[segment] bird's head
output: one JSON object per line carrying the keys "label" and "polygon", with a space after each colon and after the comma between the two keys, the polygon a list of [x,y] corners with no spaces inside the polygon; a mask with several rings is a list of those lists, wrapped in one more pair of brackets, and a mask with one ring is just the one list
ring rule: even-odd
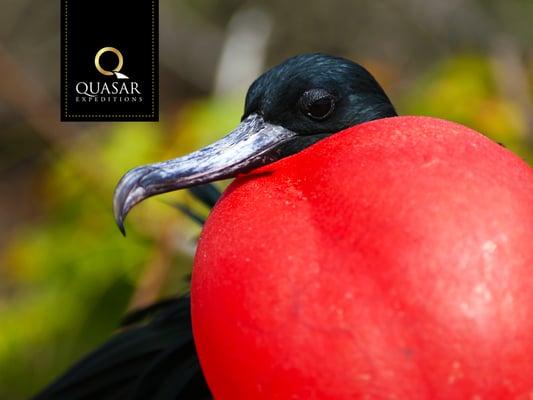
{"label": "bird's head", "polygon": [[247,93],[244,113],[240,124],[232,132],[213,144],[187,155],[175,159],[134,168],[124,175],[115,189],[114,204],[115,218],[120,229],[124,233],[124,219],[133,206],[151,196],[218,180],[230,178],[296,153],[330,135],[361,123],[377,119],[396,116],[395,109],[381,87],[369,72],[361,66],[347,59],[320,54],[306,54],[293,57],[266,72],[253,82]]}

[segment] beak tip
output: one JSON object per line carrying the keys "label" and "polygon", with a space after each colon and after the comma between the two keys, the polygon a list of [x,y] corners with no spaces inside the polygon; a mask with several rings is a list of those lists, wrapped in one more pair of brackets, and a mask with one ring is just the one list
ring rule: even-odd
{"label": "beak tip", "polygon": [[121,233],[125,238],[126,234],[124,224],[125,218],[132,207],[144,198],[144,188],[139,183],[142,178],[147,174],[146,167],[141,168],[136,168],[129,171],[121,178],[115,189],[113,200],[113,210],[116,223]]}
{"label": "beak tip", "polygon": [[121,211],[119,211],[115,209],[115,222],[118,228],[124,237],[126,237],[126,232],[124,224],[125,218],[125,213]]}
{"label": "beak tip", "polygon": [[118,227],[120,231],[124,238],[125,236],[126,238],[126,231],[124,225],[123,220],[117,220],[116,222]]}

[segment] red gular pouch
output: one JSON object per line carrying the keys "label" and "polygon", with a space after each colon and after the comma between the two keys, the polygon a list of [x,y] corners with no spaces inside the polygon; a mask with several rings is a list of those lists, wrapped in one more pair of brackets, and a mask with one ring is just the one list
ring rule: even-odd
{"label": "red gular pouch", "polygon": [[191,292],[194,335],[203,371],[216,400],[335,399],[379,398],[396,399],[529,399],[533,394],[533,170],[515,155],[475,131],[452,122],[424,117],[395,117],[368,122],[335,134],[298,153],[235,179],[213,210],[202,233],[195,261]]}

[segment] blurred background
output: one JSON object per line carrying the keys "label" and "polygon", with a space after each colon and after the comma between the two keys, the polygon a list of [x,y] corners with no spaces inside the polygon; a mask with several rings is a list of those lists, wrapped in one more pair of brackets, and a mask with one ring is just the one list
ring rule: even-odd
{"label": "blurred background", "polygon": [[111,203],[114,185],[125,171],[135,166],[184,154],[219,138],[239,122],[247,86],[265,69],[296,53],[320,51],[348,57],[366,66],[380,81],[400,113],[437,116],[463,123],[493,138],[530,163],[533,159],[533,2],[529,0],[338,0],[326,1],[160,0],[160,123],[59,123],[59,2],[31,0],[1,0],[0,23],[0,399],[25,399],[85,353],[104,341],[115,330],[124,312],[176,293],[185,293],[199,227],[168,204],[181,202],[204,216],[207,212],[186,193],[176,193],[147,201],[133,211],[127,222],[128,238],[123,239],[113,221]]}

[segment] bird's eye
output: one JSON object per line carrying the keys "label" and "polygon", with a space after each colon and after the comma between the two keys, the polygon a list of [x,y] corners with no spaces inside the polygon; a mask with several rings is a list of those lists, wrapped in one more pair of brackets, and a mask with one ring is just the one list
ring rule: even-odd
{"label": "bird's eye", "polygon": [[305,92],[300,99],[299,103],[302,110],[309,117],[316,120],[322,120],[328,117],[333,112],[335,105],[335,99],[332,94],[323,89],[312,89]]}

